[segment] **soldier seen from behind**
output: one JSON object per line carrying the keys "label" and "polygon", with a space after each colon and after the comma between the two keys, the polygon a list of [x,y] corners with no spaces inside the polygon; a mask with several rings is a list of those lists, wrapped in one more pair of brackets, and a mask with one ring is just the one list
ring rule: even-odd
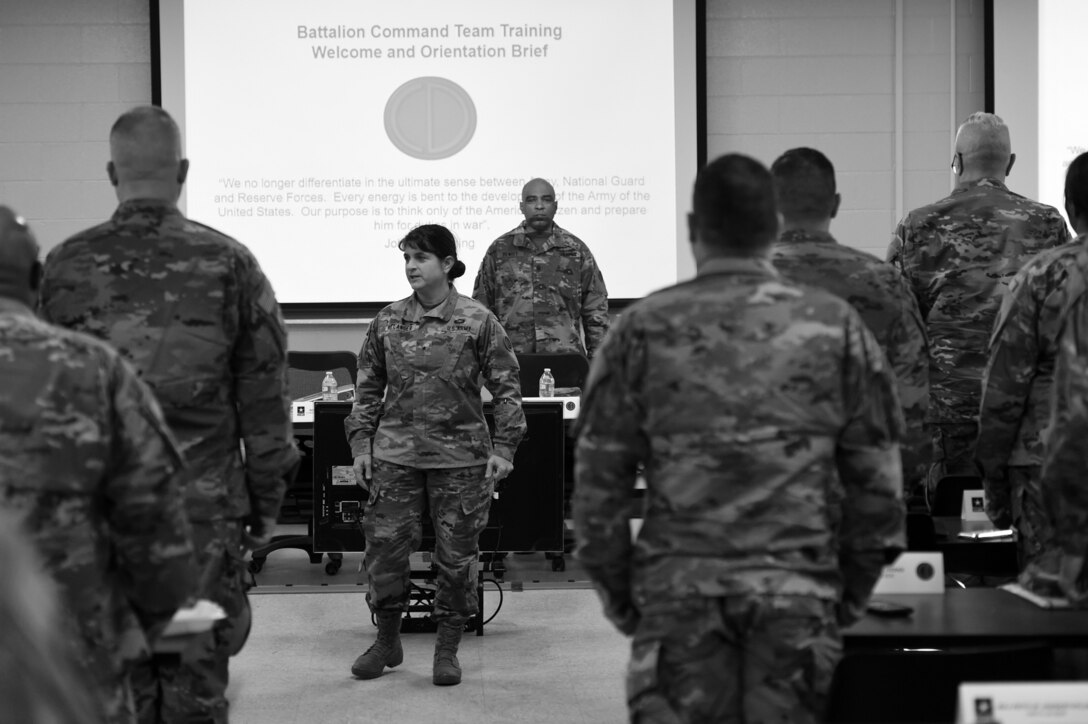
{"label": "soldier seen from behind", "polygon": [[1058,210],[1011,192],[1004,182],[1014,163],[1008,128],[998,116],[982,112],[970,115],[957,131],[952,168],[957,177],[956,188],[944,199],[909,212],[898,225],[887,258],[899,269],[912,288],[927,327],[930,361],[928,422],[932,434],[933,458],[926,484],[930,493],[945,476],[979,477],[974,461],[982,377],[987,361],[988,342],[1004,290],[1027,260],[1043,250],[1062,245],[1070,239],[1066,225]]}
{"label": "soldier seen from behind", "polygon": [[[574,511],[579,557],[599,592],[607,618],[633,640],[626,692],[632,721],[820,721],[841,645],[839,630],[861,616],[883,567],[904,544],[901,463],[898,446],[903,424],[894,378],[877,343],[856,311],[837,295],[783,281],[768,258],[778,228],[772,178],[767,169],[745,155],[723,155],[700,171],[695,183],[689,227],[697,277],[650,295],[624,311],[594,359],[579,417]],[[643,525],[633,543],[627,517],[640,469],[646,484]]]}
{"label": "soldier seen from behind", "polygon": [[566,353],[593,356],[609,327],[607,290],[601,272],[591,251],[584,242],[554,222],[558,204],[553,186],[546,179],[534,178],[523,187],[520,207],[525,219],[519,226],[496,239],[486,251],[477,274],[472,296],[496,314],[508,335],[516,353]]}
{"label": "soldier seen from behind", "polygon": [[[478,302],[457,292],[452,281],[465,273],[452,232],[440,225],[424,225],[412,230],[399,242],[412,295],[382,309],[371,323],[360,353],[356,398],[344,427],[353,455],[356,480],[370,494],[361,525],[366,539],[365,565],[369,584],[367,601],[379,628],[376,642],[356,659],[351,669],[356,678],[373,679],[404,661],[399,631],[410,593],[410,556],[421,544],[423,511],[428,507],[436,538],[434,558],[438,578],[432,617],[438,626],[431,678],[435,685],[459,685],[463,673],[456,655],[466,622],[478,612],[477,577],[479,536],[487,525],[494,486],[512,472],[514,453],[527,428],[521,405],[518,363],[506,334],[493,313]],[[483,413],[481,382],[493,397],[495,429],[493,440]]]}
{"label": "soldier seen from behind", "polygon": [[298,459],[291,432],[286,371],[287,333],[274,292],[252,253],[238,241],[184,217],[176,206],[188,169],[176,123],[161,107],[138,107],[121,115],[111,129],[108,173],[120,203],[110,220],[70,238],[47,255],[41,312],[53,322],[106,339],[131,361],[154,392],[189,464],[182,483],[201,574],[199,596],[216,602],[226,611],[206,649],[186,662],[147,660],[134,674],[141,721],[227,721],[228,658],[242,647],[250,622],[245,587],[244,547],[260,547],[270,539],[287,482],[294,475]]}
{"label": "soldier seen from behind", "polygon": [[1003,299],[991,339],[989,361],[984,374],[977,456],[987,494],[987,512],[997,527],[1017,527],[1022,584],[1035,589],[1039,575],[1045,593],[1054,570],[1059,547],[1054,543],[1051,516],[1047,513],[1040,487],[1040,476],[1053,397],[1054,374],[1062,322],[1070,305],[1088,286],[1088,154],[1081,154],[1068,166],[1065,182],[1065,210],[1078,236],[1072,243],[1044,252],[1030,260],[1015,277]]}
{"label": "soldier seen from behind", "polygon": [[908,285],[896,269],[873,255],[840,243],[829,233],[830,225],[839,208],[841,197],[837,191],[833,165],[822,152],[810,148],[794,148],[781,155],[771,167],[779,212],[783,221],[778,238],[772,248],[772,262],[784,278],[794,283],[819,287],[849,302],[859,314],[879,343],[897,380],[906,430],[900,445],[903,464],[903,477],[906,494],[920,493],[930,461],[930,442],[924,426],[928,402],[928,354],[924,324]]}
{"label": "soldier seen from behind", "polygon": [[[5,206],[0,209],[0,508],[11,512],[23,535],[34,545],[46,570],[58,583],[63,608],[60,635],[66,639],[77,667],[91,681],[96,699],[89,720],[121,724],[137,721],[129,672],[134,663],[150,655],[150,648],[178,608],[196,593],[196,574],[179,473],[183,463],[153,395],[115,351],[95,338],[49,325],[34,315],[41,273],[36,242],[24,222]],[[38,665],[30,658],[19,666]]]}

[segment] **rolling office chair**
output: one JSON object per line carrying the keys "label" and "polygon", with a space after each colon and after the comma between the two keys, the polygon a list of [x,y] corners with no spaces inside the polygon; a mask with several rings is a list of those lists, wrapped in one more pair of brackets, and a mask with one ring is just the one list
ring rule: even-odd
{"label": "rolling office chair", "polygon": [[840,661],[833,676],[826,721],[830,724],[885,722],[951,722],[956,720],[958,685],[963,682],[1020,681],[1049,681],[1054,677],[1054,657],[1052,648],[1046,642],[1031,642],[1022,644],[939,650],[883,650],[850,652]]}
{"label": "rolling office chair", "polygon": [[[307,552],[311,563],[319,564],[324,556],[313,551],[313,440],[311,436],[296,436],[296,443],[302,456],[298,476],[288,488],[277,520],[284,524],[307,524],[307,535],[275,535],[270,543],[252,551],[249,569],[254,574],[261,570],[269,553],[286,548],[297,548]],[[331,371],[341,387],[355,384],[358,370],[356,354],[348,351],[314,352],[288,351],[288,386],[292,400],[319,394],[326,371]],[[343,556],[339,553],[329,553],[329,560],[325,568],[327,574],[334,575],[342,565]]]}
{"label": "rolling office chair", "polygon": [[[589,371],[589,361],[584,355],[565,353],[527,353],[516,355],[519,363],[521,391],[523,397],[537,397],[539,393],[539,380],[545,368],[550,369],[554,378],[557,392],[560,388],[583,388]],[[564,444],[564,515],[569,518],[569,506],[574,483],[574,441],[572,435],[566,434]],[[564,553],[547,553],[546,557],[551,561],[553,571],[565,571],[565,562]]]}

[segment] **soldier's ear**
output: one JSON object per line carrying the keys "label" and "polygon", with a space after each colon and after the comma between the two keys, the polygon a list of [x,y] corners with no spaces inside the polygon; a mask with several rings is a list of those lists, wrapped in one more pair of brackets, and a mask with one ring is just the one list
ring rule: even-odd
{"label": "soldier's ear", "polygon": [[688,239],[690,243],[694,243],[696,238],[696,223],[694,213],[687,213]]}
{"label": "soldier's ear", "polygon": [[178,168],[178,172],[176,180],[179,185],[183,185],[185,182],[189,168],[189,163],[188,159],[182,159],[179,163]]}
{"label": "soldier's ear", "polygon": [[1012,153],[1005,171],[1005,175],[1008,176],[1010,173],[1016,159],[1015,153]]}
{"label": "soldier's ear", "polygon": [[107,163],[107,174],[110,182],[112,186],[116,187],[119,183],[115,165],[112,160]]}
{"label": "soldier's ear", "polygon": [[840,207],[841,201],[841,193],[835,193],[833,201],[830,211],[829,218],[835,218]]}

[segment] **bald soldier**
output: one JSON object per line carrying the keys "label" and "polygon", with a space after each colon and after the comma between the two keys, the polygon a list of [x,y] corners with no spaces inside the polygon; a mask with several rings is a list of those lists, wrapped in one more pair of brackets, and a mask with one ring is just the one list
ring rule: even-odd
{"label": "bald soldier", "polygon": [[[702,169],[696,179],[689,227],[697,273],[694,279],[654,293],[624,311],[593,361],[578,421],[574,517],[580,558],[602,599],[605,614],[620,631],[634,637],[626,691],[632,722],[816,722],[822,719],[833,669],[841,654],[840,628],[860,618],[883,566],[904,546],[901,466],[898,443],[903,425],[894,380],[879,346],[855,310],[835,294],[783,281],[767,258],[778,227],[772,177],[757,161],[727,154]],[[644,522],[633,544],[628,523],[629,502],[641,469],[646,483]]]}
{"label": "bald soldier", "polygon": [[213,646],[182,667],[149,662],[136,674],[141,721],[227,721],[228,656],[239,648],[248,630],[249,610],[244,588],[243,546],[256,548],[270,538],[287,480],[298,464],[291,436],[286,375],[286,331],[274,293],[253,255],[239,242],[183,216],[176,205],[189,165],[182,156],[178,126],[163,109],[147,106],[124,112],[111,129],[108,174],[120,203],[110,221],[73,236],[47,256],[41,311],[52,321],[108,340],[133,364],[154,391],[189,463],[184,481],[186,502],[201,570],[201,596],[218,602],[229,616],[217,625]]}
{"label": "bald soldier", "polygon": [[0,207],[0,509],[12,511],[25,536],[36,546],[47,571],[58,582],[64,608],[63,631],[78,666],[93,684],[96,711],[88,718],[113,723],[136,721],[128,670],[136,660],[147,657],[151,645],[178,608],[196,591],[196,571],[178,475],[182,462],[153,396],[119,355],[97,339],[46,324],[34,315],[41,273],[36,242],[24,222],[6,207]]}
{"label": "bald soldier", "polygon": [[486,251],[475,280],[472,296],[496,314],[508,335],[516,353],[569,353],[594,356],[609,327],[607,290],[600,270],[587,244],[554,222],[558,206],[554,188],[544,179],[534,178],[523,187],[520,207],[525,219],[519,226],[496,239]]}
{"label": "bald soldier", "polygon": [[927,420],[932,433],[933,457],[927,481],[929,491],[945,476],[979,476],[974,461],[983,370],[987,362],[986,347],[1004,291],[1021,267],[1035,254],[1069,241],[1068,227],[1057,210],[1013,193],[1004,184],[1014,162],[1008,128],[998,116],[980,112],[970,115],[958,129],[951,167],[959,179],[950,196],[909,212],[899,224],[888,252],[888,260],[900,270],[914,293],[927,328],[930,359],[930,400]]}
{"label": "bald soldier", "polygon": [[906,429],[901,445],[905,493],[920,493],[930,461],[930,443],[924,426],[928,403],[928,352],[924,325],[915,300],[903,278],[895,268],[872,255],[837,242],[830,232],[831,221],[837,214],[842,197],[837,191],[833,164],[822,152],[809,148],[794,148],[781,155],[771,167],[778,206],[783,222],[778,238],[772,249],[772,261],[783,277],[795,283],[820,287],[849,302],[860,315],[881,346],[896,377]]}

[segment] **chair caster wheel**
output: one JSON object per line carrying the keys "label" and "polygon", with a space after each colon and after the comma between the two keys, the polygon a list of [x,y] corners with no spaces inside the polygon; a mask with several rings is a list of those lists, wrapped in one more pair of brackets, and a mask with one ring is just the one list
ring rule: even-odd
{"label": "chair caster wheel", "polygon": [[551,562],[551,567],[553,571],[558,572],[565,571],[565,560],[562,556],[558,556],[553,558]]}
{"label": "chair caster wheel", "polygon": [[325,571],[327,575],[336,575],[340,569],[342,565],[342,560],[333,559],[327,562],[325,566]]}
{"label": "chair caster wheel", "polygon": [[255,558],[250,560],[247,567],[249,572],[253,574],[257,574],[262,570],[264,563],[264,559],[257,559]]}

